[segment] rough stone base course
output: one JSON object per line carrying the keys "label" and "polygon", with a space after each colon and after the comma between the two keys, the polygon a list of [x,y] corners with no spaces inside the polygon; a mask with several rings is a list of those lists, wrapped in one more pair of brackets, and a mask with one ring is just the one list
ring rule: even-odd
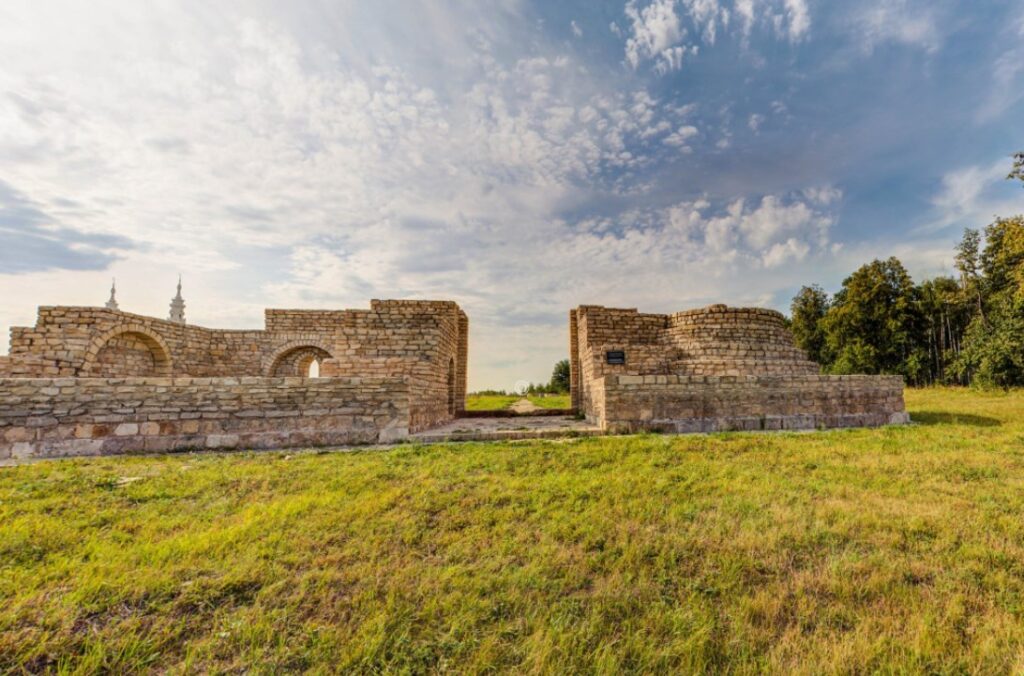
{"label": "rough stone base course", "polygon": [[0,379],[0,459],[95,455],[199,449],[278,448],[401,441],[413,430],[412,419],[425,417],[414,412],[408,378],[331,378],[327,379],[246,377],[242,378],[114,378]]}
{"label": "rough stone base course", "polygon": [[813,375],[791,376],[659,376],[606,376],[595,381],[595,413],[590,417],[606,431],[620,433],[646,430],[678,433],[699,432],[774,430],[798,430],[877,426],[910,422],[903,401],[903,379],[898,376],[835,376]]}

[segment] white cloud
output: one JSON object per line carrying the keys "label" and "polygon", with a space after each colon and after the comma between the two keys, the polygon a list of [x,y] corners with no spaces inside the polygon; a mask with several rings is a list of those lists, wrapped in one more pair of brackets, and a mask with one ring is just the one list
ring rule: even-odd
{"label": "white cloud", "polygon": [[663,143],[674,147],[681,148],[686,147],[688,140],[698,135],[699,133],[698,129],[691,125],[686,125],[681,127],[671,134],[663,139]]}
{"label": "white cloud", "polygon": [[825,206],[830,205],[842,199],[843,191],[833,186],[820,186],[808,188],[802,191],[804,196],[813,203]]}
{"label": "white cloud", "polygon": [[583,36],[583,31],[581,27],[577,23],[574,19],[570,23],[570,27],[574,36],[578,38]]}
{"label": "white cloud", "polygon": [[912,4],[907,0],[875,0],[872,4],[860,6],[853,14],[852,20],[864,51],[871,54],[879,45],[886,43],[895,43],[923,49],[927,52],[934,52],[941,46],[942,38],[938,29],[934,8],[927,3]]}
{"label": "white cloud", "polygon": [[958,230],[968,227],[978,229],[988,224],[997,216],[1008,216],[1024,212],[1024,196],[1017,186],[1004,180],[1013,161],[1008,157],[1002,157],[987,165],[972,165],[949,172],[943,176],[940,189],[932,199],[935,216],[917,229],[918,232],[936,231],[954,227]]}
{"label": "white cloud", "polygon": [[656,59],[660,65],[667,63],[671,66],[675,64],[674,49],[686,34],[676,10],[677,0],[655,0],[644,8],[638,7],[638,0],[629,0],[625,7],[625,13],[631,24],[632,36],[627,40],[625,49],[626,59],[635,70],[643,60]]}
{"label": "white cloud", "polygon": [[763,263],[765,267],[770,268],[778,267],[788,262],[797,261],[802,261],[810,251],[810,247],[807,243],[794,238],[789,238],[786,242],[773,244],[765,253],[762,258]]}
{"label": "white cloud", "polygon": [[1004,50],[995,60],[991,67],[992,85],[989,95],[979,108],[977,115],[978,119],[983,122],[991,121],[1001,115],[1024,98],[1024,45],[1024,11],[1005,31],[1009,38],[1007,43],[1014,46]]}
{"label": "white cloud", "polygon": [[761,250],[789,239],[794,235],[798,235],[801,240],[811,240],[824,249],[829,241],[828,233],[835,220],[829,213],[817,211],[814,206],[800,200],[785,201],[777,196],[770,195],[763,198],[757,209],[742,212],[737,221],[737,228],[743,235],[745,242],[754,249]]}
{"label": "white cloud", "polygon": [[[644,62],[651,61],[656,72],[663,74],[680,69],[687,54],[694,56],[698,54],[701,45],[713,46],[721,31],[728,30],[733,16],[739,17],[737,30],[745,40],[760,20],[774,28],[776,34],[795,43],[808,35],[811,24],[810,14],[805,0],[719,0],[627,0],[624,10],[629,26],[625,47],[626,62],[635,70]],[[620,28],[613,21],[612,32],[620,36]]]}
{"label": "white cloud", "polygon": [[785,9],[788,20],[787,33],[790,40],[794,42],[802,38],[808,33],[811,23],[809,11],[805,0],[785,0]]}
{"label": "white cloud", "polygon": [[751,114],[748,119],[748,126],[753,132],[758,133],[762,124],[765,120],[765,116],[760,114]]}
{"label": "white cloud", "polygon": [[750,36],[755,20],[755,11],[754,6],[755,0],[736,0],[734,7],[735,14],[740,18],[742,35],[746,36]]}

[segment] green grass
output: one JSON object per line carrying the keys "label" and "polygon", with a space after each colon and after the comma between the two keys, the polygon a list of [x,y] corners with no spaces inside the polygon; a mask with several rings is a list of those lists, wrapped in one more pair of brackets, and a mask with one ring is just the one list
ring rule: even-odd
{"label": "green grass", "polygon": [[532,395],[528,397],[529,401],[538,407],[552,409],[566,409],[571,408],[571,401],[569,393],[564,394],[548,395]]}
{"label": "green grass", "polygon": [[1003,673],[1024,671],[1024,395],[933,390],[907,392],[917,426],[807,434],[728,434],[690,437],[650,436],[495,444],[401,446],[386,452],[206,454],[44,462],[0,470],[0,671],[124,672],[151,669],[174,672],[312,670],[318,672],[592,672]]}
{"label": "green grass", "polygon": [[[470,393],[466,399],[466,409],[471,411],[492,410],[505,410],[524,397],[517,395],[499,395]],[[566,393],[554,395],[531,395],[526,397],[530,402],[542,408],[565,409],[571,408],[570,394]]]}
{"label": "green grass", "polygon": [[469,394],[466,398],[466,409],[471,411],[492,410],[507,410],[510,406],[522,397],[515,395]]}

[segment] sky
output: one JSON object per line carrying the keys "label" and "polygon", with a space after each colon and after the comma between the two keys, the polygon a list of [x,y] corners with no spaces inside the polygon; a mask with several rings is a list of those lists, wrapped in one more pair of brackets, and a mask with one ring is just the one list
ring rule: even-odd
{"label": "sky", "polygon": [[801,285],[817,283],[834,292],[849,273],[874,258],[898,255],[917,280],[951,272],[954,245],[963,231],[1024,210],[1024,189],[1006,179],[1013,151],[1024,150],[1024,0],[576,0],[172,1],[5,0],[0,6],[0,330],[34,323],[37,305],[103,305],[114,277],[122,310],[165,318],[180,273],[189,323],[218,328],[261,328],[264,308],[367,308],[371,298],[451,299],[470,317],[470,388],[512,388],[518,381],[547,381],[555,362],[568,356],[568,309],[584,303],[668,313],[718,302],[786,309]]}

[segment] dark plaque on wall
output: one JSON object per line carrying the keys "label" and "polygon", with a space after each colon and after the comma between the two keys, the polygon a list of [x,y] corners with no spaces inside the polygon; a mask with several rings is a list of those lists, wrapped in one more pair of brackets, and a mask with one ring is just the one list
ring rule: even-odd
{"label": "dark plaque on wall", "polygon": [[606,352],[606,364],[614,364],[621,365],[626,363],[626,358],[625,351],[617,350]]}

